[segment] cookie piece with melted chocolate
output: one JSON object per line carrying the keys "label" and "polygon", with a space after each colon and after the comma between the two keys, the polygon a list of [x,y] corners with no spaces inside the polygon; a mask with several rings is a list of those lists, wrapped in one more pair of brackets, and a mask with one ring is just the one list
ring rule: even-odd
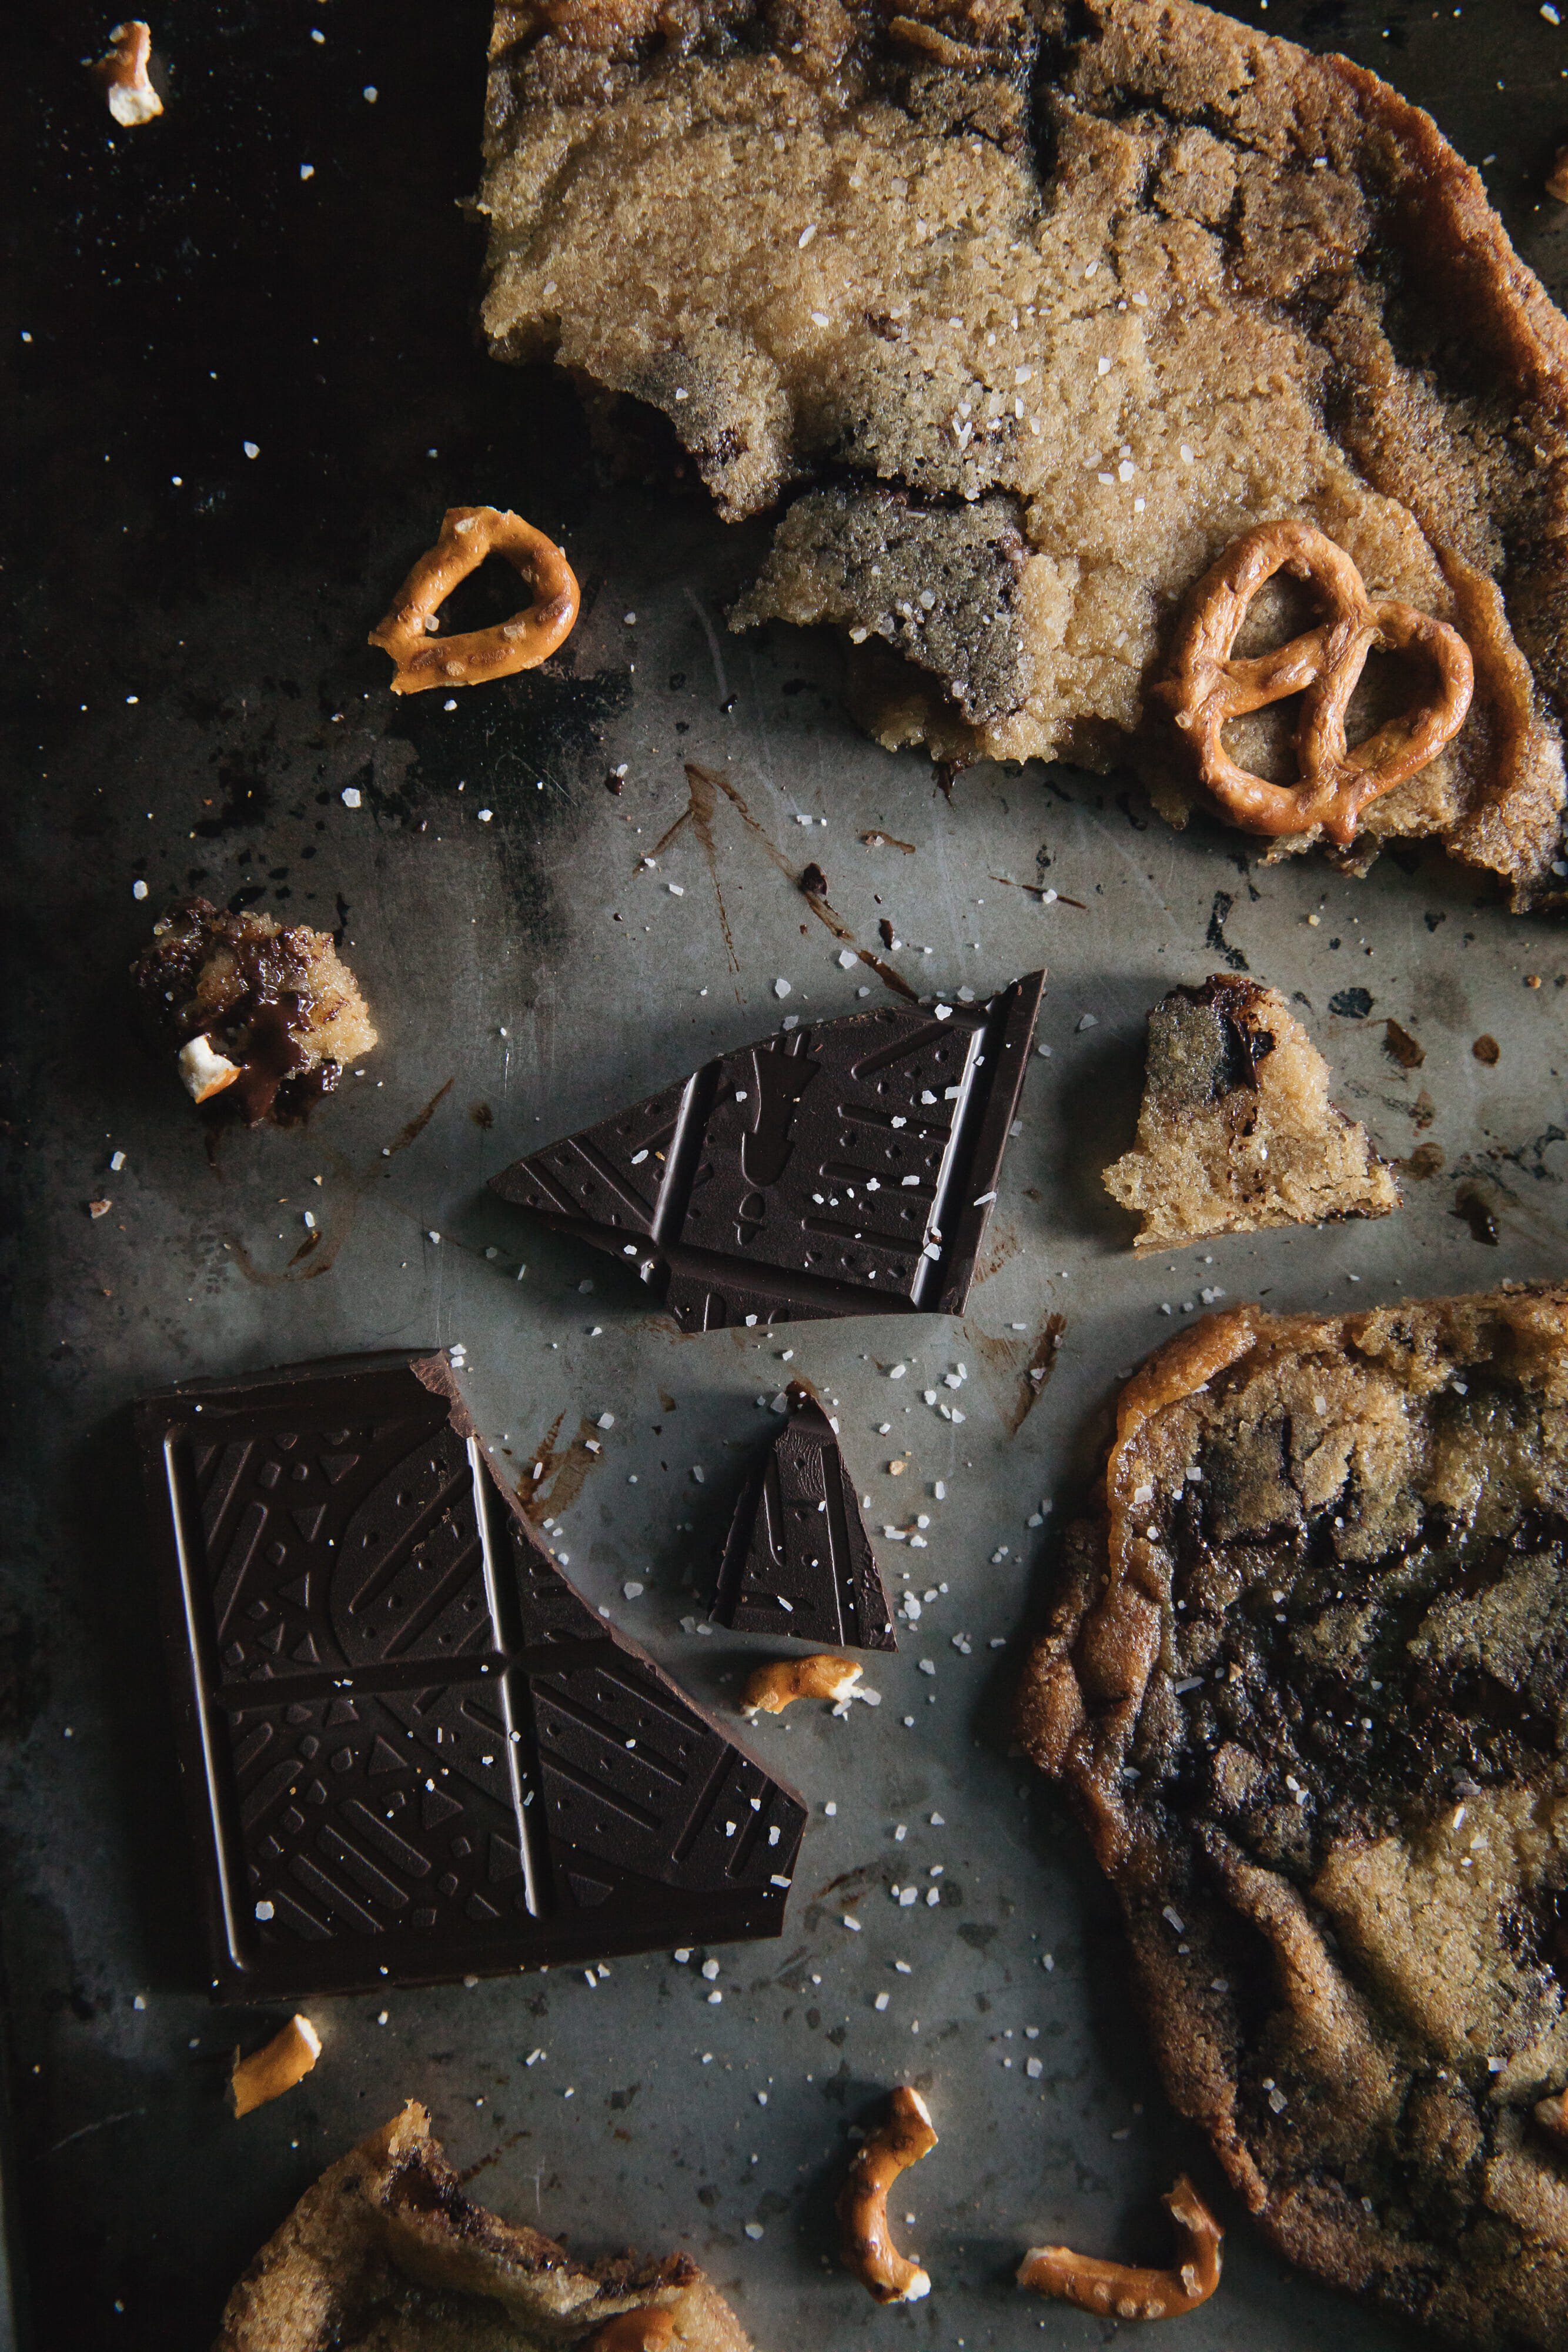
{"label": "cookie piece with melted chocolate", "polygon": [[1388,1213],[1401,1204],[1397,1184],[1361,1127],[1331,1103],[1329,1066],[1277,991],[1235,974],[1218,974],[1201,986],[1174,988],[1149,1014],[1145,1087],[1134,1148],[1103,1171],[1108,1192],[1144,1220],[1134,1246],[1140,1251],[1177,1247],[1222,1234]]}
{"label": "cookie piece with melted chocolate", "polygon": [[178,900],[154,927],[153,940],[132,965],[132,978],[164,1033],[177,1041],[181,1077],[198,1106],[212,1104],[251,1125],[291,1122],[336,1086],[345,1066],[371,1051],[379,1041],[355,980],[339,957],[332,936],[302,925],[286,927],[266,912],[224,912],[202,897]]}
{"label": "cookie piece with melted chocolate", "polygon": [[468,2198],[460,2175],[431,2133],[428,2111],[411,2099],[398,2116],[332,2165],[305,2194],[254,2260],[227,2299],[214,2352],[329,2352],[329,2347],[374,2344],[379,2352],[523,2352],[534,2346],[584,2347],[640,2338],[601,2335],[624,2315],[647,2315],[645,2340],[689,2352],[750,2352],[749,2340],[730,2308],[690,2257],[680,2253],[654,2262],[623,2254],[583,2267],[540,2231],[503,2220]]}
{"label": "cookie piece with melted chocolate", "polygon": [[1511,1285],[1490,1294],[1337,1315],[1274,1317],[1253,1306],[1206,1318],[1151,1359],[1121,1391],[1114,1438],[1086,1515],[1068,1534],[1049,1623],[1024,1676],[1020,1733],[1034,1759],[1071,1795],[1123,1910],[1144,2010],[1174,2104],[1206,2130],[1231,2182],[1273,2242],[1296,2262],[1479,2352],[1568,2343],[1568,2197],[1558,2118],[1568,2065],[1568,1285]]}

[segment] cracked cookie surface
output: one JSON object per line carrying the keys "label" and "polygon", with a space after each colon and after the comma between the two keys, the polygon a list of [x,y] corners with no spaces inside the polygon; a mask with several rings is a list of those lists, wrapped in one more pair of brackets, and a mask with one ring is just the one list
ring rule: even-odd
{"label": "cracked cookie surface", "polygon": [[[809,0],[505,0],[495,19],[483,204],[491,229],[486,331],[503,358],[554,356],[607,395],[660,410],[726,518],[795,499],[737,621],[831,622],[862,646],[869,724],[889,746],[923,740],[938,758],[1135,758],[1164,814],[1180,824],[1202,796],[1169,727],[1150,706],[1183,599],[1229,541],[1260,520],[1304,517],[1349,551],[1372,587],[1454,623],[1476,656],[1478,691],[1466,726],[1433,762],[1367,809],[1350,864],[1393,835],[1432,835],[1527,902],[1552,892],[1564,788],[1557,723],[1568,591],[1563,534],[1567,326],[1511,247],[1479,181],[1421,112],[1348,60],[1313,56],[1181,0],[921,0],[905,14]],[[1260,598],[1254,627],[1279,635],[1288,615]]]}
{"label": "cracked cookie surface", "polygon": [[1253,1307],[1204,1318],[1150,1360],[1122,1391],[1103,1486],[1068,1540],[1049,1630],[1034,1649],[1020,1701],[1021,1736],[1036,1761],[1071,1791],[1124,1912],[1143,2003],[1174,2103],[1206,2130],[1233,2185],[1286,2254],[1471,2347],[1568,2347],[1568,2146],[1556,2124],[1568,2062],[1568,1286],[1512,1289],[1337,1317],[1272,1317]]}

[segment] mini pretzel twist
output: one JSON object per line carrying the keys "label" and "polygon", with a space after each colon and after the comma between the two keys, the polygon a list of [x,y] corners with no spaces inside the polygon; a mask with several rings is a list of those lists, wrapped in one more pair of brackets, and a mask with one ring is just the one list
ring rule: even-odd
{"label": "mini pretzel twist", "polygon": [[[1362,809],[1427,764],[1464,723],[1474,688],[1470,649],[1455,629],[1400,601],[1370,599],[1353,558],[1321,531],[1298,519],[1259,525],[1236,540],[1194,590],[1175,650],[1174,675],[1157,689],[1195,744],[1202,782],[1232,823],[1268,836],[1321,829],[1341,846],[1354,839]],[[1353,749],[1347,748],[1345,713],[1373,648],[1423,652],[1437,667],[1436,697],[1389,720]],[[1235,642],[1255,595],[1281,570],[1315,583],[1331,609],[1328,621],[1274,650],[1250,659],[1234,656]],[[1294,786],[1276,785],[1240,767],[1224,749],[1225,723],[1299,693],[1304,698],[1294,738],[1301,781]]]}
{"label": "mini pretzel twist", "polygon": [[899,2174],[938,2145],[925,2100],[915,2091],[902,2085],[892,2093],[887,2120],[857,2148],[836,2204],[841,2229],[841,2260],[880,2303],[912,2302],[930,2294],[930,2275],[916,2263],[901,2254],[891,2241],[886,2210],[886,2195]]}
{"label": "mini pretzel twist", "polygon": [[1113,2315],[1123,2319],[1159,2319],[1186,2315],[1211,2297],[1220,2282],[1223,2233],[1185,2174],[1165,2200],[1184,2242],[1182,2260],[1173,2268],[1162,2270],[1132,2266],[1082,2255],[1060,2245],[1030,2250],[1017,2273],[1018,2284],[1099,2315]]}
{"label": "mini pretzel twist", "polygon": [[593,2334],[581,2347],[581,2352],[667,2352],[674,2336],[674,2319],[668,2309],[651,2307],[622,2313]]}
{"label": "mini pretzel twist", "polygon": [[[403,583],[392,610],[368,638],[387,652],[398,666],[391,686],[400,694],[485,682],[538,666],[559,647],[576,623],[580,604],[578,583],[561,550],[517,515],[485,506],[447,509],[436,546],[420,558]],[[533,603],[507,621],[487,628],[433,641],[430,633],[439,608],[455,588],[492,553],[503,555],[534,588]]]}
{"label": "mini pretzel twist", "polygon": [[780,1660],[757,1668],[749,1677],[741,1696],[741,1712],[753,1717],[758,1712],[779,1714],[799,1698],[819,1698],[838,1702],[845,1699],[861,1679],[863,1669],[849,1660],[826,1653],[798,1660]]}

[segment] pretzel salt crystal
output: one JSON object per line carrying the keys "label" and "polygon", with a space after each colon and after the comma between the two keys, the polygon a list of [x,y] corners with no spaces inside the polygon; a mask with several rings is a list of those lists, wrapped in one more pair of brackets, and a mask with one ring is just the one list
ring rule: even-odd
{"label": "pretzel salt crystal", "polygon": [[[1372,600],[1352,557],[1309,522],[1288,519],[1255,527],[1237,539],[1195,588],[1175,649],[1173,674],[1157,690],[1197,751],[1201,781],[1227,816],[1241,828],[1269,836],[1321,830],[1342,847],[1354,841],[1362,809],[1427,764],[1463,725],[1473,694],[1473,661],[1464,639],[1449,625],[1397,600]],[[1353,749],[1347,747],[1345,721],[1350,702],[1372,649],[1426,654],[1438,672],[1436,697],[1386,722]],[[1233,647],[1255,595],[1281,570],[1315,583],[1331,608],[1328,621],[1273,650],[1251,658],[1235,656]],[[1299,692],[1303,698],[1294,738],[1301,779],[1295,786],[1277,785],[1240,767],[1224,749],[1224,725]]]}
{"label": "pretzel salt crystal", "polygon": [[674,2336],[674,2318],[667,2309],[653,2307],[622,2313],[607,2323],[581,2347],[581,2352],[667,2352]]}
{"label": "pretzel salt crystal", "polygon": [[151,26],[142,20],[129,20],[117,25],[110,34],[108,53],[93,66],[92,72],[105,91],[111,116],[122,127],[137,127],[162,113],[162,103],[148,75],[152,47]]}
{"label": "pretzel salt crystal", "polygon": [[841,2260],[880,2303],[913,2302],[929,2295],[932,2282],[924,2268],[897,2251],[890,2237],[886,2208],[887,2193],[900,2174],[938,2145],[926,2104],[917,2092],[902,2085],[892,2093],[887,2120],[857,2148],[836,2205],[841,2227]]}
{"label": "pretzel salt crystal", "polygon": [[[436,545],[419,559],[402,584],[392,610],[370,635],[369,642],[387,651],[397,666],[391,688],[399,694],[486,682],[538,666],[560,646],[576,623],[580,602],[578,583],[562,551],[522,518],[489,506],[447,509]],[[533,603],[502,624],[444,639],[432,638],[439,608],[464,578],[477,569],[491,552],[504,556],[533,587]]]}
{"label": "pretzel salt crystal", "polygon": [[236,2118],[277,2097],[302,2080],[315,2066],[322,2046],[315,2028],[304,2015],[297,2014],[267,2044],[242,2060],[236,2052],[231,2076],[231,2088]]}
{"label": "pretzel salt crystal", "polygon": [[1128,2265],[1078,2254],[1061,2245],[1030,2250],[1017,2273],[1018,2284],[1049,2296],[1066,2300],[1089,2312],[1125,2319],[1159,2319],[1186,2315],[1213,2295],[1220,2281],[1223,2232],[1184,2174],[1165,2200],[1184,2240],[1181,2261],[1170,2269],[1159,2270]]}
{"label": "pretzel salt crystal", "polygon": [[862,1670],[857,1664],[830,1654],[822,1654],[798,1660],[780,1660],[757,1668],[748,1679],[740,1698],[741,1712],[751,1717],[760,1711],[777,1715],[799,1698],[818,1698],[839,1702],[846,1699],[862,1678]]}

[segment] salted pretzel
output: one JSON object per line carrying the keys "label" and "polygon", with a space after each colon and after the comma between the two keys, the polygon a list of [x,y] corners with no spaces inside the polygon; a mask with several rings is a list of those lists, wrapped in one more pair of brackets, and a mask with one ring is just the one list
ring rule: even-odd
{"label": "salted pretzel", "polygon": [[913,2302],[929,2295],[932,2282],[922,2265],[902,2254],[891,2241],[886,2207],[888,2192],[902,2171],[928,2154],[938,2143],[927,2106],[918,2092],[902,2085],[892,2092],[887,2119],[857,2148],[836,2204],[841,2229],[841,2260],[880,2303]]}
{"label": "salted pretzel", "polygon": [[[1234,541],[1195,588],[1175,648],[1173,675],[1157,689],[1195,746],[1203,783],[1228,817],[1243,829],[1272,836],[1320,829],[1340,846],[1354,841],[1362,809],[1427,764],[1463,724],[1474,689],[1470,649],[1454,628],[1397,600],[1371,600],[1354,561],[1320,530],[1298,519],[1255,526]],[[1386,722],[1354,749],[1346,748],[1346,712],[1368,656],[1375,649],[1422,652],[1435,664],[1438,681],[1435,698]],[[1286,645],[1251,659],[1232,651],[1252,600],[1281,570],[1314,583],[1330,607],[1330,618]],[[1224,749],[1225,723],[1301,692],[1304,699],[1294,739],[1301,780],[1293,786],[1273,784],[1239,765]]]}
{"label": "salted pretzel", "polygon": [[1077,2253],[1061,2245],[1030,2250],[1017,2273],[1018,2284],[1101,2315],[1148,2320],[1184,2315],[1212,2296],[1220,2281],[1223,2232],[1185,2174],[1165,2200],[1183,2239],[1182,2258],[1171,2268],[1161,2270],[1128,2265]]}
{"label": "salted pretzel", "polygon": [[[536,667],[559,648],[576,623],[580,602],[578,583],[561,550],[520,517],[488,506],[447,509],[436,545],[419,559],[402,586],[392,610],[368,638],[387,652],[397,666],[391,688],[400,694],[485,682]],[[532,604],[507,620],[485,629],[432,641],[439,608],[455,588],[493,552],[508,560],[534,590]]]}

